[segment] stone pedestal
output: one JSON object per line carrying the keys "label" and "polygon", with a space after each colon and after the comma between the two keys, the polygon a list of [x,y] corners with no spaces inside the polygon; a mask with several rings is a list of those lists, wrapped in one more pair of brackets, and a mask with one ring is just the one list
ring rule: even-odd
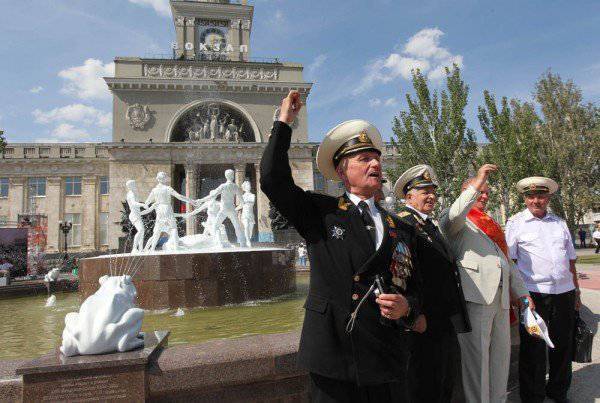
{"label": "stone pedestal", "polygon": [[63,356],[58,350],[34,360],[27,362],[16,370],[16,375],[23,375],[22,402],[50,401],[100,401],[123,402],[145,402],[148,392],[148,378],[147,371],[150,363],[155,362],[163,348],[167,345],[169,331],[156,331],[158,332],[144,334],[145,347],[132,351],[121,353],[67,357]]}
{"label": "stone pedestal", "polygon": [[294,251],[286,248],[247,248],[233,249],[224,251],[179,253],[159,252],[149,255],[133,255],[125,254],[82,259],[79,274],[79,291],[82,301],[99,288],[98,280],[101,276],[109,274],[111,269],[113,274],[134,273],[133,281],[137,291],[137,303],[140,308],[149,310],[166,309],[175,309],[179,307],[217,306],[271,298],[295,291]]}

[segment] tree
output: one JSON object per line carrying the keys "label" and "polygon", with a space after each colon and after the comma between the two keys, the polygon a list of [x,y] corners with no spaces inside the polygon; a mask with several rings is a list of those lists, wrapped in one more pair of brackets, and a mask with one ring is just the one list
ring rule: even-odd
{"label": "tree", "polygon": [[468,177],[470,168],[474,168],[474,163],[477,147],[473,130],[467,128],[464,110],[467,104],[469,87],[462,81],[459,67],[455,65],[452,70],[446,68],[446,89],[439,91],[430,91],[427,80],[418,69],[413,72],[412,82],[415,93],[414,97],[407,93],[408,111],[402,111],[393,121],[393,131],[395,135],[392,142],[399,156],[397,165],[388,170],[389,178],[396,178],[405,170],[415,165],[424,163],[433,167],[439,180],[440,210],[450,205],[460,194],[462,182]]}
{"label": "tree", "polygon": [[518,202],[521,198],[514,187],[516,182],[525,177],[539,174],[541,166],[536,128],[539,124],[539,118],[536,113],[533,105],[512,99],[509,104],[508,98],[503,97],[498,108],[494,95],[485,90],[484,94],[484,106],[478,108],[478,115],[481,127],[488,143],[483,146],[478,159],[480,165],[484,163],[492,163],[498,165],[499,169],[494,175],[490,176],[489,182],[494,191],[490,195],[490,207],[501,206],[504,221],[519,210],[522,204]]}
{"label": "tree", "polygon": [[535,86],[534,96],[539,105],[543,119],[538,131],[539,143],[544,175],[557,181],[560,187],[551,204],[553,211],[565,219],[570,230],[574,232],[583,215],[599,204],[600,186],[600,165],[599,161],[600,149],[600,109],[591,104],[583,104],[581,91],[571,80],[563,81],[559,75],[549,71],[540,77]]}
{"label": "tree", "polygon": [[4,131],[2,130],[0,130],[0,153],[1,155],[4,151],[6,144],[6,142],[4,136]]}

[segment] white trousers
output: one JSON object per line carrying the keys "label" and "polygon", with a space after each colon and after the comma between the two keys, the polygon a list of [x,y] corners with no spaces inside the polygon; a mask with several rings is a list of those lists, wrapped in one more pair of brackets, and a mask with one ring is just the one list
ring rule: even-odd
{"label": "white trousers", "polygon": [[510,336],[509,310],[501,308],[501,289],[498,290],[491,305],[485,305],[467,302],[467,309],[472,328],[472,332],[458,334],[458,339],[461,347],[462,377],[463,385],[466,401],[470,403],[494,403],[506,401],[508,376],[510,363],[510,349],[511,345]]}

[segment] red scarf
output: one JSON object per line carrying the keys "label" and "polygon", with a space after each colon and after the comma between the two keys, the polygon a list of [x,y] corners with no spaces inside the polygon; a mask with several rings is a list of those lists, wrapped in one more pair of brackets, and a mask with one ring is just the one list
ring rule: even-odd
{"label": "red scarf", "polygon": [[504,233],[501,227],[489,216],[484,212],[473,207],[468,214],[467,217],[481,230],[499,247],[508,259],[508,249]]}

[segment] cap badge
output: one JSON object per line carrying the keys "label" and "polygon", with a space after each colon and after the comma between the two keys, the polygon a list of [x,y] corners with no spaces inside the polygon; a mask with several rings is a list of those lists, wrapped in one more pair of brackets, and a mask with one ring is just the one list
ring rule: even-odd
{"label": "cap badge", "polygon": [[431,179],[431,177],[428,171],[426,170],[423,174],[422,176],[424,180],[430,181]]}
{"label": "cap badge", "polygon": [[367,134],[366,131],[362,131],[359,133],[358,140],[361,143],[371,143],[371,140]]}
{"label": "cap badge", "polygon": [[536,190],[537,186],[535,184],[531,184],[529,188],[529,190],[534,191]]}

